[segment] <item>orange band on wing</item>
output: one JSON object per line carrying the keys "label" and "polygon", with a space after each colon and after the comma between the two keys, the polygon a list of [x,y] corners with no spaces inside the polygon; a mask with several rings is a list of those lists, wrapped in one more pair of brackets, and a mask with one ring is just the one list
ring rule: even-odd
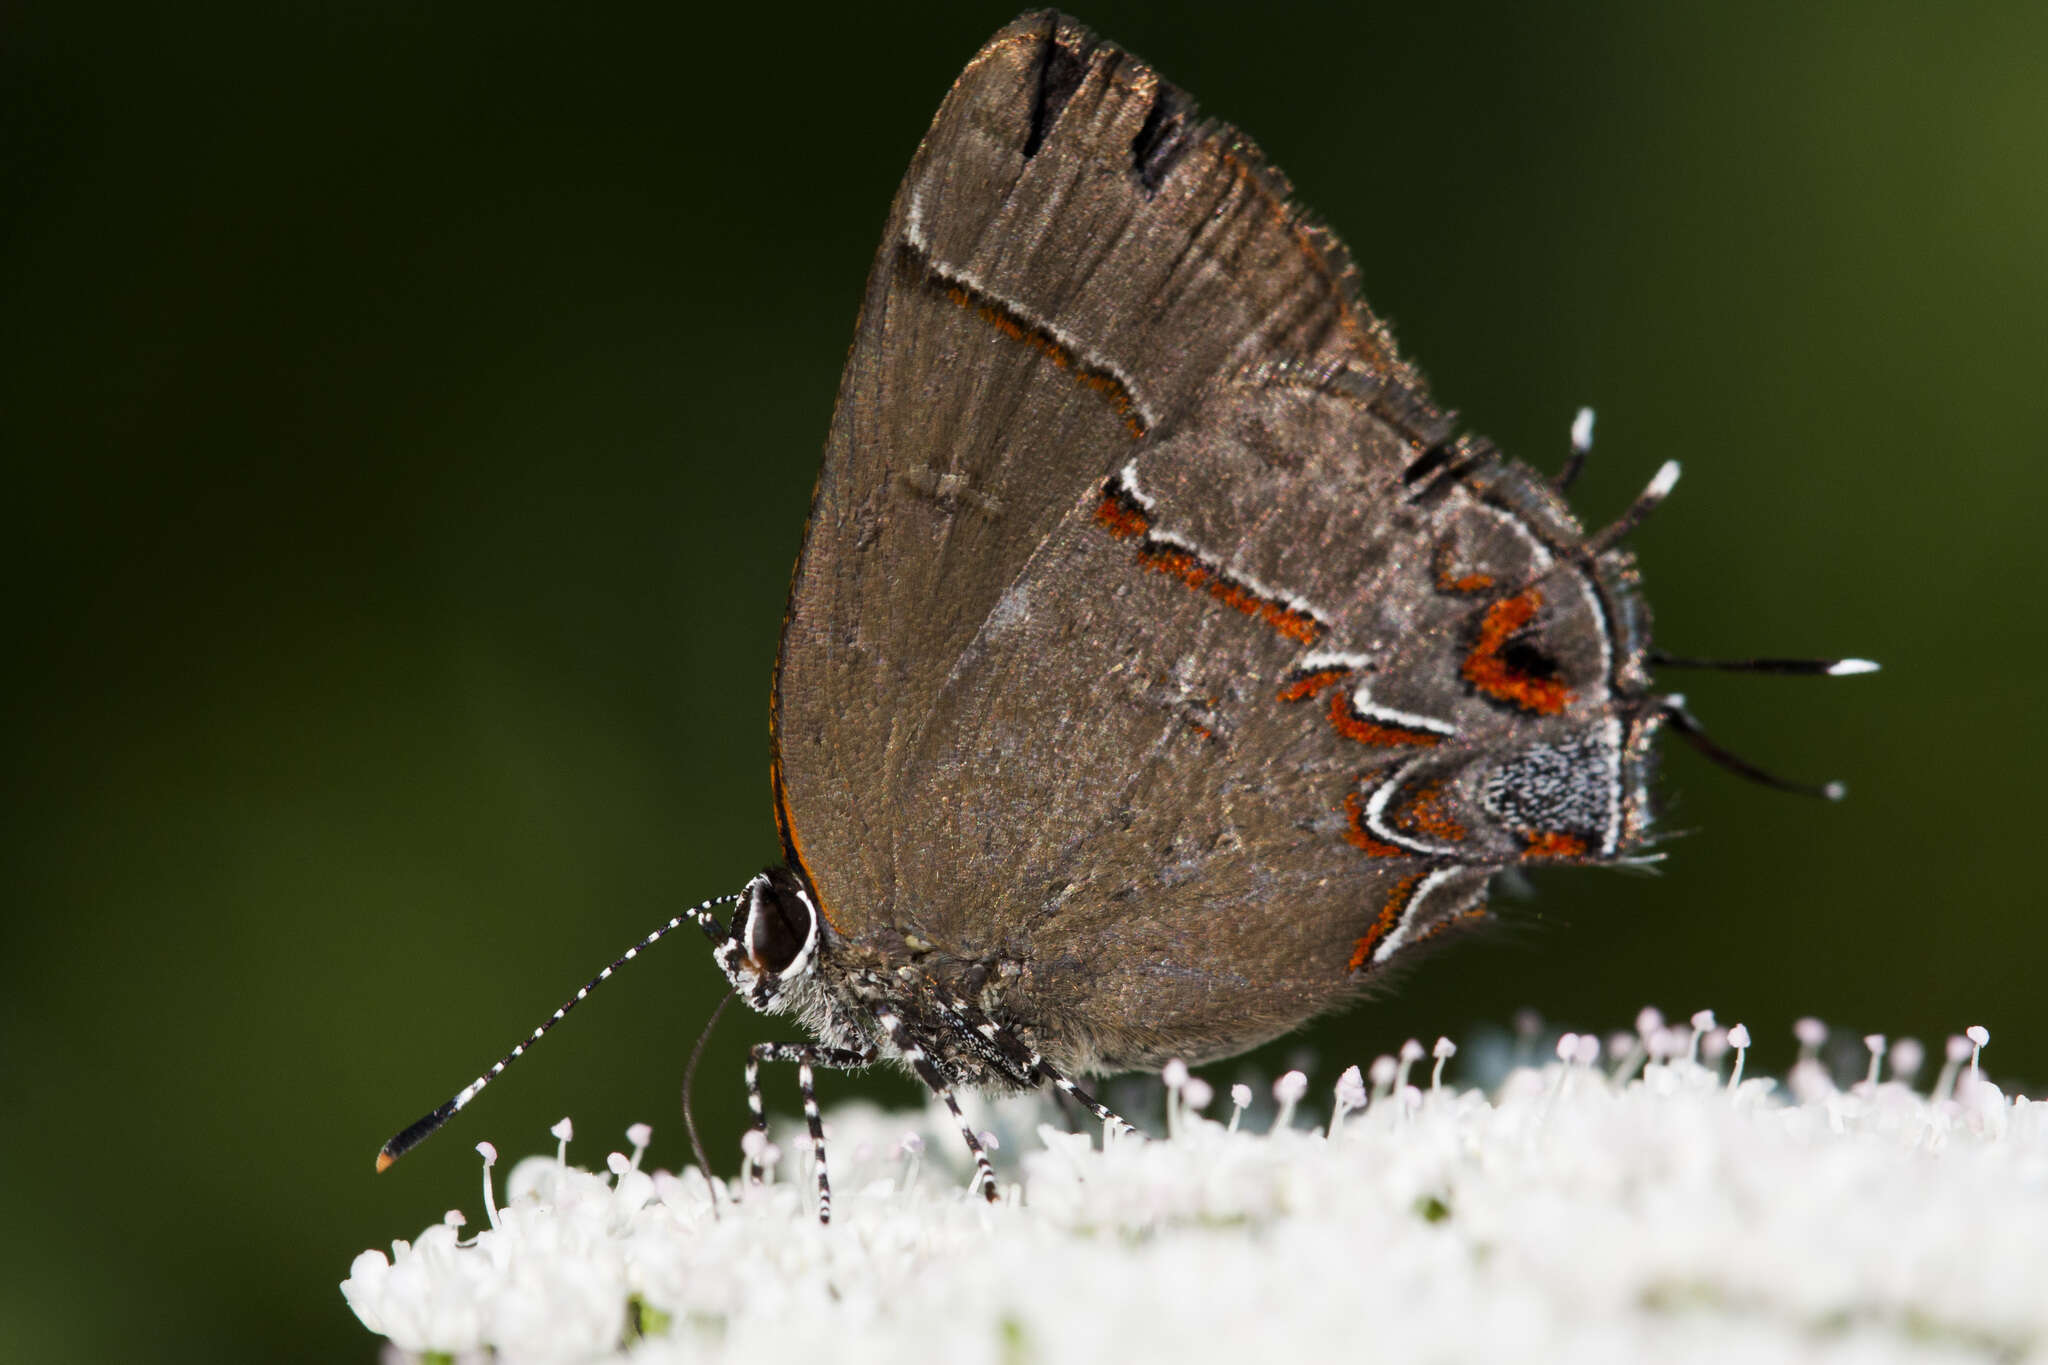
{"label": "orange band on wing", "polygon": [[1095,509],[1095,519],[1119,540],[1141,536],[1150,529],[1150,518],[1142,507],[1119,495],[1115,490],[1105,490]]}
{"label": "orange band on wing", "polygon": [[1342,680],[1350,674],[1351,669],[1339,667],[1314,671],[1297,677],[1281,688],[1277,695],[1277,699],[1284,702],[1294,702],[1309,699],[1325,688]]}
{"label": "orange band on wing", "polygon": [[1148,508],[1113,478],[1104,485],[1093,515],[1116,539],[1138,539],[1137,555],[1140,565],[1168,575],[1234,609],[1264,622],[1278,633],[1305,645],[1319,642],[1328,628],[1314,614],[1262,593],[1222,569],[1206,562],[1196,551],[1152,534],[1153,519]]}
{"label": "orange band on wing", "polygon": [[[774,814],[789,862],[805,883],[820,914],[836,933],[844,933],[832,914],[830,906],[820,892],[804,857],[802,843],[793,819],[788,810],[785,785],[782,778],[778,735],[771,733],[771,786],[774,799]],[[771,705],[771,731],[775,730],[775,708]]]}
{"label": "orange band on wing", "polygon": [[1149,429],[1128,387],[1119,377],[1084,362],[1058,340],[1044,327],[1018,316],[999,301],[980,295],[961,283],[949,283],[945,289],[947,299],[975,315],[1009,339],[1031,346],[1058,368],[1069,373],[1077,383],[1105,397],[1124,422],[1132,438],[1143,438]]}
{"label": "orange band on wing", "polygon": [[1418,746],[1427,747],[1439,744],[1443,736],[1426,731],[1383,725],[1360,716],[1352,707],[1348,696],[1340,692],[1333,695],[1329,716],[1332,726],[1343,736],[1354,741],[1378,747]]}
{"label": "orange band on wing", "polygon": [[1366,830],[1362,792],[1354,791],[1346,795],[1343,807],[1346,813],[1348,826],[1344,836],[1347,842],[1373,857],[1410,857],[1407,850],[1381,840]]}
{"label": "orange band on wing", "polygon": [[1421,786],[1393,818],[1401,824],[1430,837],[1449,843],[1463,842],[1467,837],[1467,829],[1450,815],[1444,780],[1438,780]]}
{"label": "orange band on wing", "polygon": [[1585,857],[1589,851],[1588,841],[1582,836],[1562,831],[1531,831],[1526,833],[1522,860],[1529,861],[1552,859],[1573,859]]}
{"label": "orange band on wing", "polygon": [[1347,967],[1348,972],[1355,973],[1368,963],[1375,948],[1397,925],[1426,873],[1416,872],[1403,877],[1397,882],[1374,922],[1357,941]]}
{"label": "orange band on wing", "polygon": [[1461,675],[1480,692],[1539,714],[1550,715],[1561,713],[1571,698],[1570,690],[1558,679],[1531,676],[1510,666],[1502,655],[1515,635],[1533,620],[1543,601],[1540,591],[1534,587],[1489,605],[1481,621],[1478,640],[1461,667]]}

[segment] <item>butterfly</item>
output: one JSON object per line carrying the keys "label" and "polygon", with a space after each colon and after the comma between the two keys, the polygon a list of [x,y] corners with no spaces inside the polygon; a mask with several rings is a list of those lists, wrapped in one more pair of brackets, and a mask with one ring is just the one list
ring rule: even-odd
{"label": "butterfly", "polygon": [[[831,1216],[813,1071],[891,1061],[915,1073],[954,1115],[989,1199],[996,1174],[955,1092],[1055,1089],[1119,1123],[1079,1082],[1098,1075],[1238,1054],[1359,997],[1397,963],[1485,919],[1488,884],[1511,869],[1640,860],[1650,834],[1654,738],[1671,726],[1749,774],[1773,780],[1713,747],[1651,673],[1654,656],[1636,563],[1621,542],[1676,482],[1668,464],[1618,522],[1589,535],[1562,499],[1591,442],[1583,412],[1565,471],[1548,479],[1460,429],[1361,298],[1351,257],[1248,141],[1129,54],[1057,14],[1032,14],[992,37],[953,85],[899,188],[873,265],[794,576],[771,698],[773,806],[786,863],[668,922],[620,962],[686,922],[705,930],[737,999],[800,1023],[809,1040],[756,1046],[746,1076],[757,1131],[762,1061],[795,1062],[815,1153],[819,1214]],[[451,1116],[567,1011],[567,1005],[491,1071],[385,1146],[380,1169]],[[1864,661],[1749,660],[1731,666],[1812,674],[1868,671]]]}

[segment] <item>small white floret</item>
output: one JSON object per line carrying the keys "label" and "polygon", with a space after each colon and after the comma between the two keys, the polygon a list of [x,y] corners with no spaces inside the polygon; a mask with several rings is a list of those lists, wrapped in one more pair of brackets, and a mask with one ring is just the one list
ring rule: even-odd
{"label": "small white floret", "polygon": [[566,1169],[566,1152],[568,1144],[573,1135],[573,1125],[567,1116],[551,1126],[549,1131],[558,1141],[557,1160],[558,1164]]}
{"label": "small white floret", "polygon": [[1364,1079],[1359,1067],[1351,1065],[1342,1072],[1335,1086],[1335,1101],[1341,1109],[1355,1109],[1364,1107],[1367,1102],[1367,1092]]}
{"label": "small white floret", "polygon": [[1253,1091],[1249,1085],[1242,1083],[1232,1084],[1229,1092],[1233,1108],[1228,1123],[1228,1129],[1232,1132],[1236,1131],[1244,1113],[1252,1103]]}
{"label": "small white floret", "polygon": [[1716,1024],[1714,1013],[1711,1009],[1702,1009],[1691,1015],[1691,1033],[1686,1045],[1687,1060],[1694,1063],[1699,1062],[1701,1042],[1705,1035],[1715,1028]]}
{"label": "small white floret", "polygon": [[1456,1045],[1447,1037],[1439,1037],[1431,1052],[1436,1061],[1432,1069],[1431,1088],[1433,1093],[1441,1090],[1446,1061],[1457,1052]]}
{"label": "small white floret", "polygon": [[1973,1056],[1975,1050],[1970,1039],[1962,1035],[1952,1035],[1945,1041],[1945,1063],[1938,1075],[1933,1088],[1933,1098],[1938,1102],[1952,1098],[1958,1071],[1962,1064]]}
{"label": "small white floret", "polygon": [[1289,1070],[1273,1083],[1273,1094],[1279,1106],[1272,1128],[1276,1132],[1285,1129],[1290,1125],[1295,1107],[1307,1093],[1308,1079],[1304,1073],[1298,1070]]}
{"label": "small white floret", "polygon": [[1407,1084],[1409,1072],[1413,1064],[1424,1056],[1424,1051],[1418,1040],[1411,1038],[1404,1042],[1399,1052],[1398,1069],[1395,1084],[1397,1089]]}
{"label": "small white floret", "polygon": [[1335,1139],[1347,1114],[1352,1111],[1364,1108],[1369,1100],[1363,1076],[1357,1066],[1353,1065],[1346,1068],[1340,1075],[1334,1089],[1334,1107],[1328,1130],[1329,1138]]}
{"label": "small white floret", "polygon": [[499,1212],[495,1199],[492,1172],[498,1155],[494,1146],[488,1140],[476,1144],[476,1150],[483,1159],[482,1181],[484,1201],[488,1223],[493,1230],[500,1226]]}

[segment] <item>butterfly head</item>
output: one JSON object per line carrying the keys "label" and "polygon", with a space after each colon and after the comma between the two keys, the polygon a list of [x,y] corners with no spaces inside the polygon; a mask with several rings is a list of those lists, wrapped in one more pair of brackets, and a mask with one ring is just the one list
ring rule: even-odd
{"label": "butterfly head", "polygon": [[776,1012],[785,1005],[784,995],[809,980],[816,970],[820,935],[819,918],[815,903],[796,875],[778,867],[752,878],[742,892],[727,935],[714,949],[714,958],[743,1000],[760,1012]]}

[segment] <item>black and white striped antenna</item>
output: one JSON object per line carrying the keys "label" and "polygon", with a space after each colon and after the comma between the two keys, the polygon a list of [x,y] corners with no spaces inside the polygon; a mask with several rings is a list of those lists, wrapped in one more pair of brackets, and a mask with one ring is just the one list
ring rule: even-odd
{"label": "black and white striped antenna", "polygon": [[400,1131],[382,1146],[376,1159],[376,1171],[382,1172],[449,1121],[516,1060],[520,1058],[598,986],[649,947],[684,924],[695,923],[714,941],[722,941],[728,934],[712,913],[715,906],[736,904],[744,893],[733,893],[708,900],[675,917],[641,939],[590,980],[499,1061],[440,1106]]}

